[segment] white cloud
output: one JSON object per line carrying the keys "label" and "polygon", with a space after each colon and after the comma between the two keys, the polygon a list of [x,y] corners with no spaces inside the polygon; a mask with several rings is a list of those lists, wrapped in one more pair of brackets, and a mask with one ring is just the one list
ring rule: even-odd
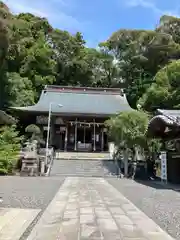
{"label": "white cloud", "polygon": [[145,8],[149,8],[153,10],[154,11],[159,11],[159,10],[156,6],[154,2],[149,1],[145,0],[128,0],[126,4],[127,6],[131,7],[135,7],[140,6]]}
{"label": "white cloud", "polygon": [[47,17],[47,14],[43,11],[37,9],[39,8],[35,8],[24,4],[23,1],[18,1],[21,3],[14,3],[13,0],[7,0],[3,1],[5,2],[12,12],[16,14],[22,12],[29,12],[33,14],[38,16]]}
{"label": "white cloud", "polygon": [[170,9],[164,10],[158,7],[156,3],[154,2],[156,1],[148,0],[125,0],[125,5],[128,7],[139,7],[137,6],[149,9],[155,13],[153,14],[160,15],[173,15],[179,17],[179,11],[178,7],[175,9]]}
{"label": "white cloud", "polygon": [[52,25],[59,28],[64,29],[66,29],[72,31],[80,31],[84,25],[86,23],[80,22],[76,18],[69,14],[68,15],[68,10],[73,6],[70,3],[71,0],[18,0],[18,4],[16,0],[4,0],[4,1],[13,13],[28,12],[38,16],[47,18]]}

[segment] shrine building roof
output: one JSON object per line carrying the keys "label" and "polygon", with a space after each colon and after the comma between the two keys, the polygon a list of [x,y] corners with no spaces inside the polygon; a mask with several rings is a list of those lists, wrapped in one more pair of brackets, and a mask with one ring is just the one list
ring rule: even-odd
{"label": "shrine building roof", "polygon": [[107,116],[119,113],[119,112],[132,110],[128,103],[126,97],[123,93],[121,89],[117,88],[99,88],[75,87],[53,86],[46,86],[42,92],[39,100],[36,104],[32,106],[22,107],[14,107],[13,109],[20,111],[35,112],[44,113],[49,111],[50,102],[52,105],[52,114],[77,115],[105,115]]}

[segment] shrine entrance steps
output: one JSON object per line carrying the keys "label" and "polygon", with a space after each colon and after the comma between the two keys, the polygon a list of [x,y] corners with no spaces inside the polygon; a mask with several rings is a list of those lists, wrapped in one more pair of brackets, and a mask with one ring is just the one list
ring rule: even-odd
{"label": "shrine entrance steps", "polygon": [[110,160],[110,156],[109,152],[59,152],[57,151],[55,155],[55,158],[59,160],[67,160],[72,159],[70,160],[80,159],[87,160],[85,159],[90,160]]}
{"label": "shrine entrance steps", "polygon": [[110,177],[118,177],[119,175],[119,170],[114,161],[110,160],[83,160],[84,159],[57,160],[55,159],[51,169],[50,176],[51,177],[63,176],[66,177],[99,177],[103,178]]}

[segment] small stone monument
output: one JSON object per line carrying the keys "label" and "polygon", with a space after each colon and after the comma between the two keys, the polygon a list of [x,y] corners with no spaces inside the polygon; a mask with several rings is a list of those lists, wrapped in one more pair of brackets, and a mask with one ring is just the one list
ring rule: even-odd
{"label": "small stone monument", "polygon": [[35,140],[31,142],[32,143],[28,142],[26,143],[25,152],[23,157],[22,162],[21,174],[28,174],[30,176],[38,175],[39,173],[39,160],[37,152],[37,141]]}

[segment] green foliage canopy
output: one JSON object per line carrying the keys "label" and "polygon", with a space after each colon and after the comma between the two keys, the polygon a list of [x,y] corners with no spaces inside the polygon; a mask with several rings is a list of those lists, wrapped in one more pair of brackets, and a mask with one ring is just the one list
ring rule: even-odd
{"label": "green foliage canopy", "polygon": [[170,63],[165,66],[165,67],[158,71],[154,78],[154,82],[151,86],[144,94],[139,100],[139,104],[145,109],[149,111],[152,111],[158,108],[165,109],[180,109],[180,60],[175,61],[175,60]]}
{"label": "green foliage canopy", "polygon": [[[33,104],[37,101],[44,86],[48,84],[60,85],[106,87],[123,87],[131,107],[136,108],[140,100],[143,106],[150,111],[157,107],[175,108],[178,107],[178,89],[171,90],[156,84],[157,78],[161,78],[164,85],[167,80],[157,76],[162,74],[161,70],[167,67],[173,61],[177,61],[180,56],[180,19],[172,16],[161,16],[158,26],[151,30],[121,29],[112,34],[107,41],[100,43],[98,48],[88,48],[82,34],[78,32],[74,34],[58,29],[53,28],[45,18],[35,16],[29,13],[22,13],[15,15],[11,13],[6,5],[1,2],[0,7],[0,106],[1,109],[11,106],[24,106]],[[172,67],[167,72],[174,70]],[[178,66],[174,66],[177,67],[176,76],[178,70]]]}
{"label": "green foliage canopy", "polygon": [[135,147],[136,146],[144,146],[145,144],[145,134],[147,130],[148,124],[149,119],[147,114],[146,113],[141,111],[140,111],[135,110],[127,112],[123,112],[107,121],[106,123],[109,129],[109,132],[111,137],[117,146],[123,145],[126,148],[130,149]]}

